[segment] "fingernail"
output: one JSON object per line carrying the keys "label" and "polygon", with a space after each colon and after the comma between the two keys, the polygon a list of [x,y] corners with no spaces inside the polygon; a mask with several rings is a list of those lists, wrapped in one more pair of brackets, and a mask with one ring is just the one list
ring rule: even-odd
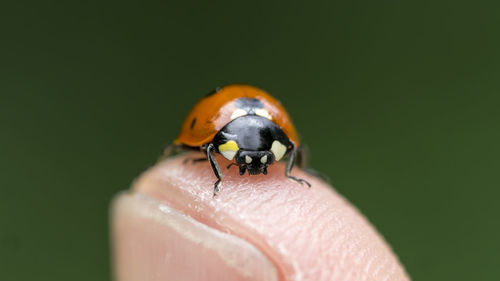
{"label": "fingernail", "polygon": [[114,271],[115,281],[196,280],[278,280],[278,273],[276,268],[269,259],[250,243],[238,237],[212,228],[146,195],[137,192],[119,194],[113,202],[111,212]]}

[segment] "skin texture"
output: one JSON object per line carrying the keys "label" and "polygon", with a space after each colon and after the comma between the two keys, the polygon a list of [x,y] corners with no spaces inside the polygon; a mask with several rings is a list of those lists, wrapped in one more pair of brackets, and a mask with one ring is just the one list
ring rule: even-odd
{"label": "skin texture", "polygon": [[[207,162],[182,164],[186,155],[163,161],[143,174],[136,182],[131,192],[117,196],[112,208],[115,276],[118,281],[146,280],[363,280],[410,280],[386,242],[357,210],[325,183],[297,169],[293,170],[292,175],[307,179],[312,185],[310,189],[284,177],[284,166],[281,162],[270,166],[268,175],[240,176],[236,167],[229,170],[223,169],[223,181],[218,197],[212,197],[212,185],[215,178]],[[222,157],[216,157],[222,168],[231,163]],[[195,154],[189,157],[197,157],[201,155]]]}

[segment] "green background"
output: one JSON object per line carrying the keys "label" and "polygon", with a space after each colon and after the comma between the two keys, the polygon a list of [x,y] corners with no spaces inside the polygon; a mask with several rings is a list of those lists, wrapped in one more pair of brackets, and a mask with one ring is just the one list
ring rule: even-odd
{"label": "green background", "polygon": [[175,137],[186,113],[197,100],[216,86],[237,82],[257,85],[269,91],[285,104],[311,153],[311,166],[329,176],[336,188],[365,213],[390,243],[414,280],[498,280],[500,274],[499,165],[500,45],[500,6],[482,1],[390,1],[242,2],[186,1],[177,3],[160,1],[137,2],[67,1],[1,2],[0,11],[0,280],[109,280],[108,204],[113,195],[129,186],[134,177],[153,163],[165,145]]}

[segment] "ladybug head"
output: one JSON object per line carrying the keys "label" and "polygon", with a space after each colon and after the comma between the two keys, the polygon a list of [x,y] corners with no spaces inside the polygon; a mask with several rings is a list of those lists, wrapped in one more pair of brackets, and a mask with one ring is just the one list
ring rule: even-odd
{"label": "ladybug head", "polygon": [[256,175],[262,173],[267,175],[267,167],[274,162],[274,156],[272,152],[268,151],[250,151],[240,150],[236,158],[236,163],[240,169],[240,174],[243,175],[247,169],[250,175]]}

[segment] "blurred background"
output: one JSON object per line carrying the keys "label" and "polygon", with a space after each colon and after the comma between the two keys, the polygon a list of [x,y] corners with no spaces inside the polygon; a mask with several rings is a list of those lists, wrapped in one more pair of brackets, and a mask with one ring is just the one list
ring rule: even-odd
{"label": "blurred background", "polygon": [[164,147],[174,139],[186,114],[198,99],[217,86],[232,83],[248,83],[267,89],[286,106],[311,152],[310,165],[329,176],[335,188],[357,206],[388,240],[414,280],[498,280],[500,273],[499,141],[500,69],[499,3],[454,1],[310,1],[306,3],[181,1],[104,2],[98,1],[2,1],[0,10],[0,280],[109,280],[108,205],[114,194],[129,187],[134,178],[154,163]]}

